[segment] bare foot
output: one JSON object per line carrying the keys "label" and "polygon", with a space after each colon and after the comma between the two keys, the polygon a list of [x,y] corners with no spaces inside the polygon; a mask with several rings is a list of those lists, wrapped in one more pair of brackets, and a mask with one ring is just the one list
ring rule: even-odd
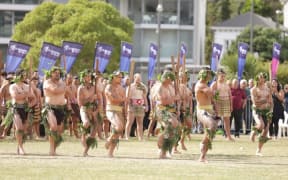
{"label": "bare foot", "polygon": [[174,149],[173,152],[173,154],[181,154],[180,150],[179,152],[178,149]]}
{"label": "bare foot", "polygon": [[202,163],[208,163],[208,161],[204,158],[200,158],[198,161]]}
{"label": "bare foot", "polygon": [[105,147],[108,151],[110,144],[110,142],[108,141],[106,141],[105,146]]}
{"label": "bare foot", "polygon": [[89,156],[87,152],[83,152],[83,157],[88,157]]}
{"label": "bare foot", "polygon": [[186,152],[187,149],[184,143],[181,143],[181,147],[183,151],[184,149]]}
{"label": "bare foot", "polygon": [[161,154],[159,157],[159,159],[167,159],[169,158],[165,155]]}
{"label": "bare foot", "polygon": [[54,152],[50,151],[49,154],[51,156],[56,156],[56,152]]}
{"label": "bare foot", "polygon": [[256,134],[252,131],[250,135],[250,140],[253,142],[255,142],[255,138]]}
{"label": "bare foot", "polygon": [[20,155],[25,155],[26,154],[23,148],[19,147],[17,149],[17,154]]}
{"label": "bare foot", "polygon": [[264,155],[262,153],[257,151],[256,154],[256,156],[258,156],[262,157]]}
{"label": "bare foot", "polygon": [[108,158],[113,158],[114,157],[113,154],[108,154]]}
{"label": "bare foot", "polygon": [[235,140],[231,137],[227,137],[226,140],[228,141],[235,142]]}

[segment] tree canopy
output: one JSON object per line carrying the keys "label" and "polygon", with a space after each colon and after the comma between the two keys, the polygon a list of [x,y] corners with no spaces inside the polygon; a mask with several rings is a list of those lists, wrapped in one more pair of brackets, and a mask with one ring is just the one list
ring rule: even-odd
{"label": "tree canopy", "polygon": [[[270,17],[275,21],[279,20],[280,24],[282,22],[283,16],[284,15],[278,15],[281,17],[277,17],[276,10],[282,10],[282,6],[280,0],[253,0],[254,2],[254,12],[262,16],[266,17]],[[252,0],[246,0],[241,10],[242,13],[245,13],[251,11],[251,6]]]}
{"label": "tree canopy", "polygon": [[[68,41],[77,42],[83,44],[83,48],[74,65],[72,71],[73,71],[85,68],[93,68],[95,45],[97,41],[113,45],[114,48],[111,60],[108,66],[108,71],[110,70],[118,69],[119,66],[120,46],[121,41],[126,41],[131,42],[134,28],[133,27],[133,22],[126,18],[121,16],[117,10],[112,5],[102,1],[76,0],[71,0],[66,4],[60,4],[48,2],[43,3],[25,16],[24,20],[16,25],[12,38],[13,40],[29,44],[32,46],[26,58],[33,58],[34,62],[34,67],[38,66],[40,52],[43,42],[48,42],[60,46],[62,45],[62,41]],[[23,63],[27,67],[27,61]]]}
{"label": "tree canopy", "polygon": [[[284,36],[284,34],[278,29],[273,29],[261,27],[254,27],[254,31],[253,46],[253,50],[259,54],[259,60],[266,61],[270,61],[272,58],[272,54],[273,42],[277,42],[282,45],[281,50],[280,59],[281,63],[288,59],[288,38]],[[238,42],[244,42],[248,44],[249,44],[250,40],[250,28],[248,27],[237,37],[236,41],[233,42],[228,50],[229,55],[230,54],[237,53],[237,48]]]}
{"label": "tree canopy", "polygon": [[[279,67],[277,77],[282,83],[288,83],[287,76],[287,61],[285,62],[288,58],[288,38],[284,36],[280,30],[271,29],[262,27],[255,27],[254,30],[253,46],[254,52],[258,52],[258,57],[256,57],[249,52],[246,59],[245,69],[244,67],[243,77],[247,79],[252,78],[259,72],[262,71],[269,72],[270,63],[272,59],[272,51],[274,42],[278,42],[281,46],[280,61],[282,62]],[[250,30],[248,26],[237,38],[236,41],[233,42],[221,61],[221,65],[226,67],[230,78],[235,77],[238,70],[238,50],[237,50],[239,42],[244,42],[249,44],[250,38]]]}

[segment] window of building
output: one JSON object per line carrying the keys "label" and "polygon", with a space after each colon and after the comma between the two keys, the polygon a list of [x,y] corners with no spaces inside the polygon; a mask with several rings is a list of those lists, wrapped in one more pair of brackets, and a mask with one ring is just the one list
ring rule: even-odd
{"label": "window of building", "polygon": [[178,51],[177,42],[177,31],[173,30],[161,30],[161,57],[170,57],[172,55],[176,56]]}
{"label": "window of building", "polygon": [[20,11],[16,11],[15,13],[14,11],[14,22],[15,26],[16,24],[24,19],[25,15],[27,12]]}
{"label": "window of building", "polygon": [[142,21],[142,0],[129,0],[128,3],[128,17],[132,20],[137,24],[140,24]]}
{"label": "window of building", "polygon": [[12,0],[1,0],[0,3],[4,3],[11,4],[12,2]]}
{"label": "window of building", "polygon": [[107,0],[107,2],[111,4],[117,9],[121,8],[120,7],[120,1],[118,0]]}
{"label": "window of building", "polygon": [[187,25],[192,25],[194,24],[193,19],[194,10],[193,8],[194,0],[181,0],[180,3],[180,9],[181,7],[180,14],[180,24]]}
{"label": "window of building", "polygon": [[0,11],[0,36],[3,37],[10,37],[12,34],[12,12],[8,11]]}
{"label": "window of building", "polygon": [[[187,58],[192,58],[193,50],[193,46],[192,48],[193,42],[193,31],[183,30],[181,30],[180,33],[180,37],[179,42],[181,46],[181,43],[184,43],[186,45],[187,49],[186,59]],[[191,61],[190,63],[192,63]]]}
{"label": "window of building", "polygon": [[163,6],[162,19],[162,23],[165,24],[177,24],[178,18],[180,18],[176,15],[178,14],[177,11],[177,0],[163,0]]}
{"label": "window of building", "polygon": [[139,42],[142,42],[141,37],[141,33],[142,35],[141,31],[143,30],[139,29],[135,29],[133,37],[133,57],[139,57],[141,56],[141,52],[142,46],[141,48],[142,43]]}
{"label": "window of building", "polygon": [[1,56],[0,58],[2,58],[2,63],[4,63],[6,61],[7,51],[7,45],[5,44],[6,45],[0,44],[0,51],[2,51],[2,57]]}
{"label": "window of building", "polygon": [[43,0],[14,0],[13,0],[15,4],[38,4],[41,3],[39,2]]}
{"label": "window of building", "polygon": [[155,33],[155,29],[147,29],[143,30],[143,37],[146,37],[144,38],[143,39],[143,40],[141,44],[142,48],[141,46],[141,56],[144,57],[148,57],[149,55],[149,49],[150,43],[157,43],[157,34]]}

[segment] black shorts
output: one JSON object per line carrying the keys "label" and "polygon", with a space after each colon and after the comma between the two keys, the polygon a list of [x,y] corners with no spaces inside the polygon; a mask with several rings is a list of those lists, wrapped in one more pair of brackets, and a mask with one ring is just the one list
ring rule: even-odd
{"label": "black shorts", "polygon": [[26,108],[19,107],[15,107],[14,110],[15,113],[19,115],[21,119],[23,124],[24,124],[28,117],[28,112],[24,109]]}
{"label": "black shorts", "polygon": [[63,108],[57,108],[51,107],[51,109],[53,112],[55,116],[57,121],[57,125],[61,125],[62,121],[63,123],[66,117],[66,110]]}

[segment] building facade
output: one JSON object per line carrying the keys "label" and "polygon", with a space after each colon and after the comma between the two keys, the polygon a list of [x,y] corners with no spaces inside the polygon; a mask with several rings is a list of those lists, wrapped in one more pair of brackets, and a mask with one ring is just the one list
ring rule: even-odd
{"label": "building facade", "polygon": [[6,56],[7,46],[13,33],[13,27],[20,21],[22,21],[26,14],[42,2],[42,0],[1,0],[0,3],[0,49],[2,52],[2,59],[5,60]]}
{"label": "building facade", "polygon": [[283,14],[283,24],[285,28],[288,28],[288,0],[281,0],[283,4],[283,12],[282,10]]}
{"label": "building facade", "polygon": [[118,9],[122,15],[130,18],[135,24],[135,28],[133,40],[133,57],[137,64],[136,71],[143,73],[146,73],[149,53],[148,48],[151,42],[157,44],[158,35],[158,16],[157,7],[159,2],[161,2],[163,9],[160,15],[160,53],[160,66],[163,67],[171,62],[170,57],[173,56],[177,57],[181,43],[183,43],[187,46],[188,52],[186,56],[186,64],[204,64],[204,54],[205,34],[206,0],[201,1],[197,0],[165,0],[159,1],[155,0],[106,0]]}
{"label": "building facade", "polygon": [[[186,59],[187,64],[204,64],[205,27],[206,15],[206,0],[164,0],[158,2],[157,0],[106,0],[106,2],[110,3],[119,10],[122,15],[131,19],[135,24],[135,29],[133,39],[133,57],[137,64],[136,70],[141,72],[146,73],[149,52],[148,51],[149,44],[152,42],[157,43],[158,34],[157,7],[158,3],[161,2],[163,10],[160,14],[160,46],[161,50],[160,61],[161,67],[170,63],[170,58],[173,54],[176,58],[181,44],[182,42],[187,46],[188,52]],[[25,14],[30,11],[43,1],[52,1],[60,3],[64,3],[68,0],[0,0],[0,48],[6,53],[7,45],[13,32],[13,27],[24,18]],[[5,53],[2,57],[6,57]]]}

